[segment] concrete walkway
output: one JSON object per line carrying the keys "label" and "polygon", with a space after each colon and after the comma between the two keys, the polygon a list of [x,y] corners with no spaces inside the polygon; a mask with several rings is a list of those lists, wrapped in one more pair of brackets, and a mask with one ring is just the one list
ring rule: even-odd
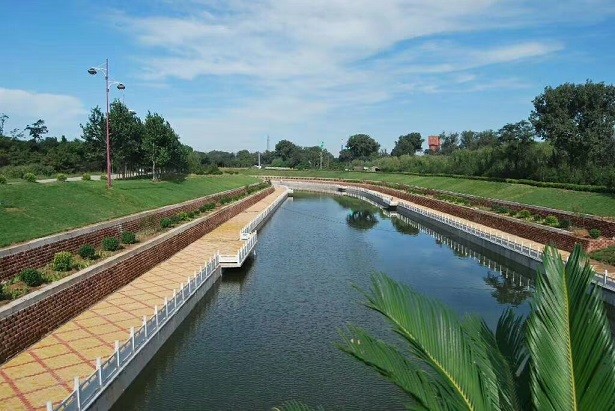
{"label": "concrete walkway", "polygon": [[65,324],[35,344],[0,367],[0,410],[22,410],[45,409],[47,401],[60,402],[72,392],[74,376],[87,377],[94,371],[97,358],[107,358],[113,354],[115,341],[128,340],[130,327],[138,328],[142,325],[143,317],[153,315],[155,306],[163,306],[165,297],[170,299],[174,295],[174,291],[219,251],[221,255],[236,255],[246,242],[239,239],[240,230],[277,199],[285,193],[285,189],[277,188],[273,193],[218,227],[198,240]]}

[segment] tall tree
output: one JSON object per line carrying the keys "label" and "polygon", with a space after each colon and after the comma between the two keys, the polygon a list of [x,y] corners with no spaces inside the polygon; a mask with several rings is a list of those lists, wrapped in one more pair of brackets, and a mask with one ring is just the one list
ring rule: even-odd
{"label": "tall tree", "polygon": [[442,132],[440,135],[441,144],[440,153],[444,155],[447,155],[458,149],[459,149],[459,133],[455,132],[451,133],[446,133]]}
{"label": "tall tree", "polygon": [[4,136],[4,127],[6,120],[10,117],[4,113],[0,113],[0,136]]}
{"label": "tall tree", "polygon": [[377,154],[380,147],[380,144],[370,136],[365,134],[358,134],[350,136],[346,144],[346,147],[350,153],[353,159],[368,159],[372,157]]}
{"label": "tall tree", "polygon": [[602,83],[594,83],[588,80],[585,84],[576,84],[566,83],[555,88],[546,87],[543,93],[533,100],[534,110],[531,114],[530,118],[539,136],[551,142],[560,155],[572,166],[576,168],[584,167],[591,163],[606,165],[612,162],[615,151],[614,129],[615,125],[615,86]]}
{"label": "tall tree", "polygon": [[114,164],[119,165],[124,175],[128,169],[134,165],[138,164],[142,156],[141,149],[144,130],[141,120],[120,101],[116,100],[111,104],[110,111],[110,136],[113,153],[113,160]]}
{"label": "tall tree", "polygon": [[104,169],[106,162],[106,120],[105,115],[97,105],[91,111],[86,124],[85,125],[81,124],[82,136],[85,146],[85,156],[86,160],[89,165],[89,169],[94,170],[100,170]]}
{"label": "tall tree", "polygon": [[413,132],[408,134],[400,136],[396,142],[391,154],[393,156],[409,155],[413,155],[422,148],[424,140],[419,132]]}
{"label": "tall tree", "polygon": [[38,142],[42,137],[43,135],[48,133],[48,129],[46,125],[45,124],[44,120],[40,119],[34,123],[30,125],[29,125],[25,128],[29,133],[31,137],[34,142]]}
{"label": "tall tree", "polygon": [[144,124],[144,133],[142,141],[142,148],[152,167],[152,179],[155,180],[160,176],[163,168],[169,166],[181,167],[186,159],[187,153],[181,147],[178,136],[167,121],[163,117],[156,113],[153,114],[148,112]]}

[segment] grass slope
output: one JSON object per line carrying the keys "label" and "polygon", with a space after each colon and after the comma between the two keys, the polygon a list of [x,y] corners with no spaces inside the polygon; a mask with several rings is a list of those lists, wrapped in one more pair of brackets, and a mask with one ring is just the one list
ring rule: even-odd
{"label": "grass slope", "polygon": [[24,183],[0,185],[0,247],[68,230],[74,228],[184,201],[258,182],[256,178],[240,175],[228,176],[200,176],[189,178],[181,182],[138,180],[115,180],[112,190],[106,190],[104,181],[84,181],[46,184]]}
{"label": "grass slope", "polygon": [[615,217],[615,195],[610,194],[574,191],[561,189],[530,186],[530,185],[474,180],[458,178],[425,176],[426,177],[389,173],[373,173],[311,170],[299,171],[285,171],[248,169],[240,171],[245,174],[317,177],[383,181],[413,185],[423,187],[450,191],[509,201],[601,216]]}

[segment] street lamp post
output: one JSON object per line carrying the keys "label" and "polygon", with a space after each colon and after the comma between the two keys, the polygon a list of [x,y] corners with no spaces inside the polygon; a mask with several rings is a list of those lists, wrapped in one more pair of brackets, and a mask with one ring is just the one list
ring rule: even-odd
{"label": "street lamp post", "polygon": [[111,83],[109,80],[109,63],[107,58],[105,62],[105,67],[92,67],[87,70],[90,75],[96,75],[99,71],[103,71],[105,73],[105,77],[106,103],[106,146],[107,168],[107,187],[108,189],[112,187],[111,167],[111,159],[110,136],[110,129],[109,125],[110,119],[109,97],[110,87],[111,84],[117,84],[117,90],[125,90],[125,86],[123,83],[112,81]]}

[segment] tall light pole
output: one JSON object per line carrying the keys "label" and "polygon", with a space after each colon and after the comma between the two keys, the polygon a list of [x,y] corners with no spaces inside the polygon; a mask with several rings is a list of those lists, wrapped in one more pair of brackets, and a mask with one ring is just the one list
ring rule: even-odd
{"label": "tall light pole", "polygon": [[125,90],[125,85],[122,83],[114,81],[110,83],[109,78],[109,63],[107,58],[105,62],[105,67],[92,67],[87,70],[90,75],[96,75],[99,71],[103,71],[105,75],[106,105],[106,146],[107,168],[107,188],[112,188],[111,165],[110,131],[109,122],[110,115],[109,112],[109,100],[110,84],[117,84],[117,90]]}

